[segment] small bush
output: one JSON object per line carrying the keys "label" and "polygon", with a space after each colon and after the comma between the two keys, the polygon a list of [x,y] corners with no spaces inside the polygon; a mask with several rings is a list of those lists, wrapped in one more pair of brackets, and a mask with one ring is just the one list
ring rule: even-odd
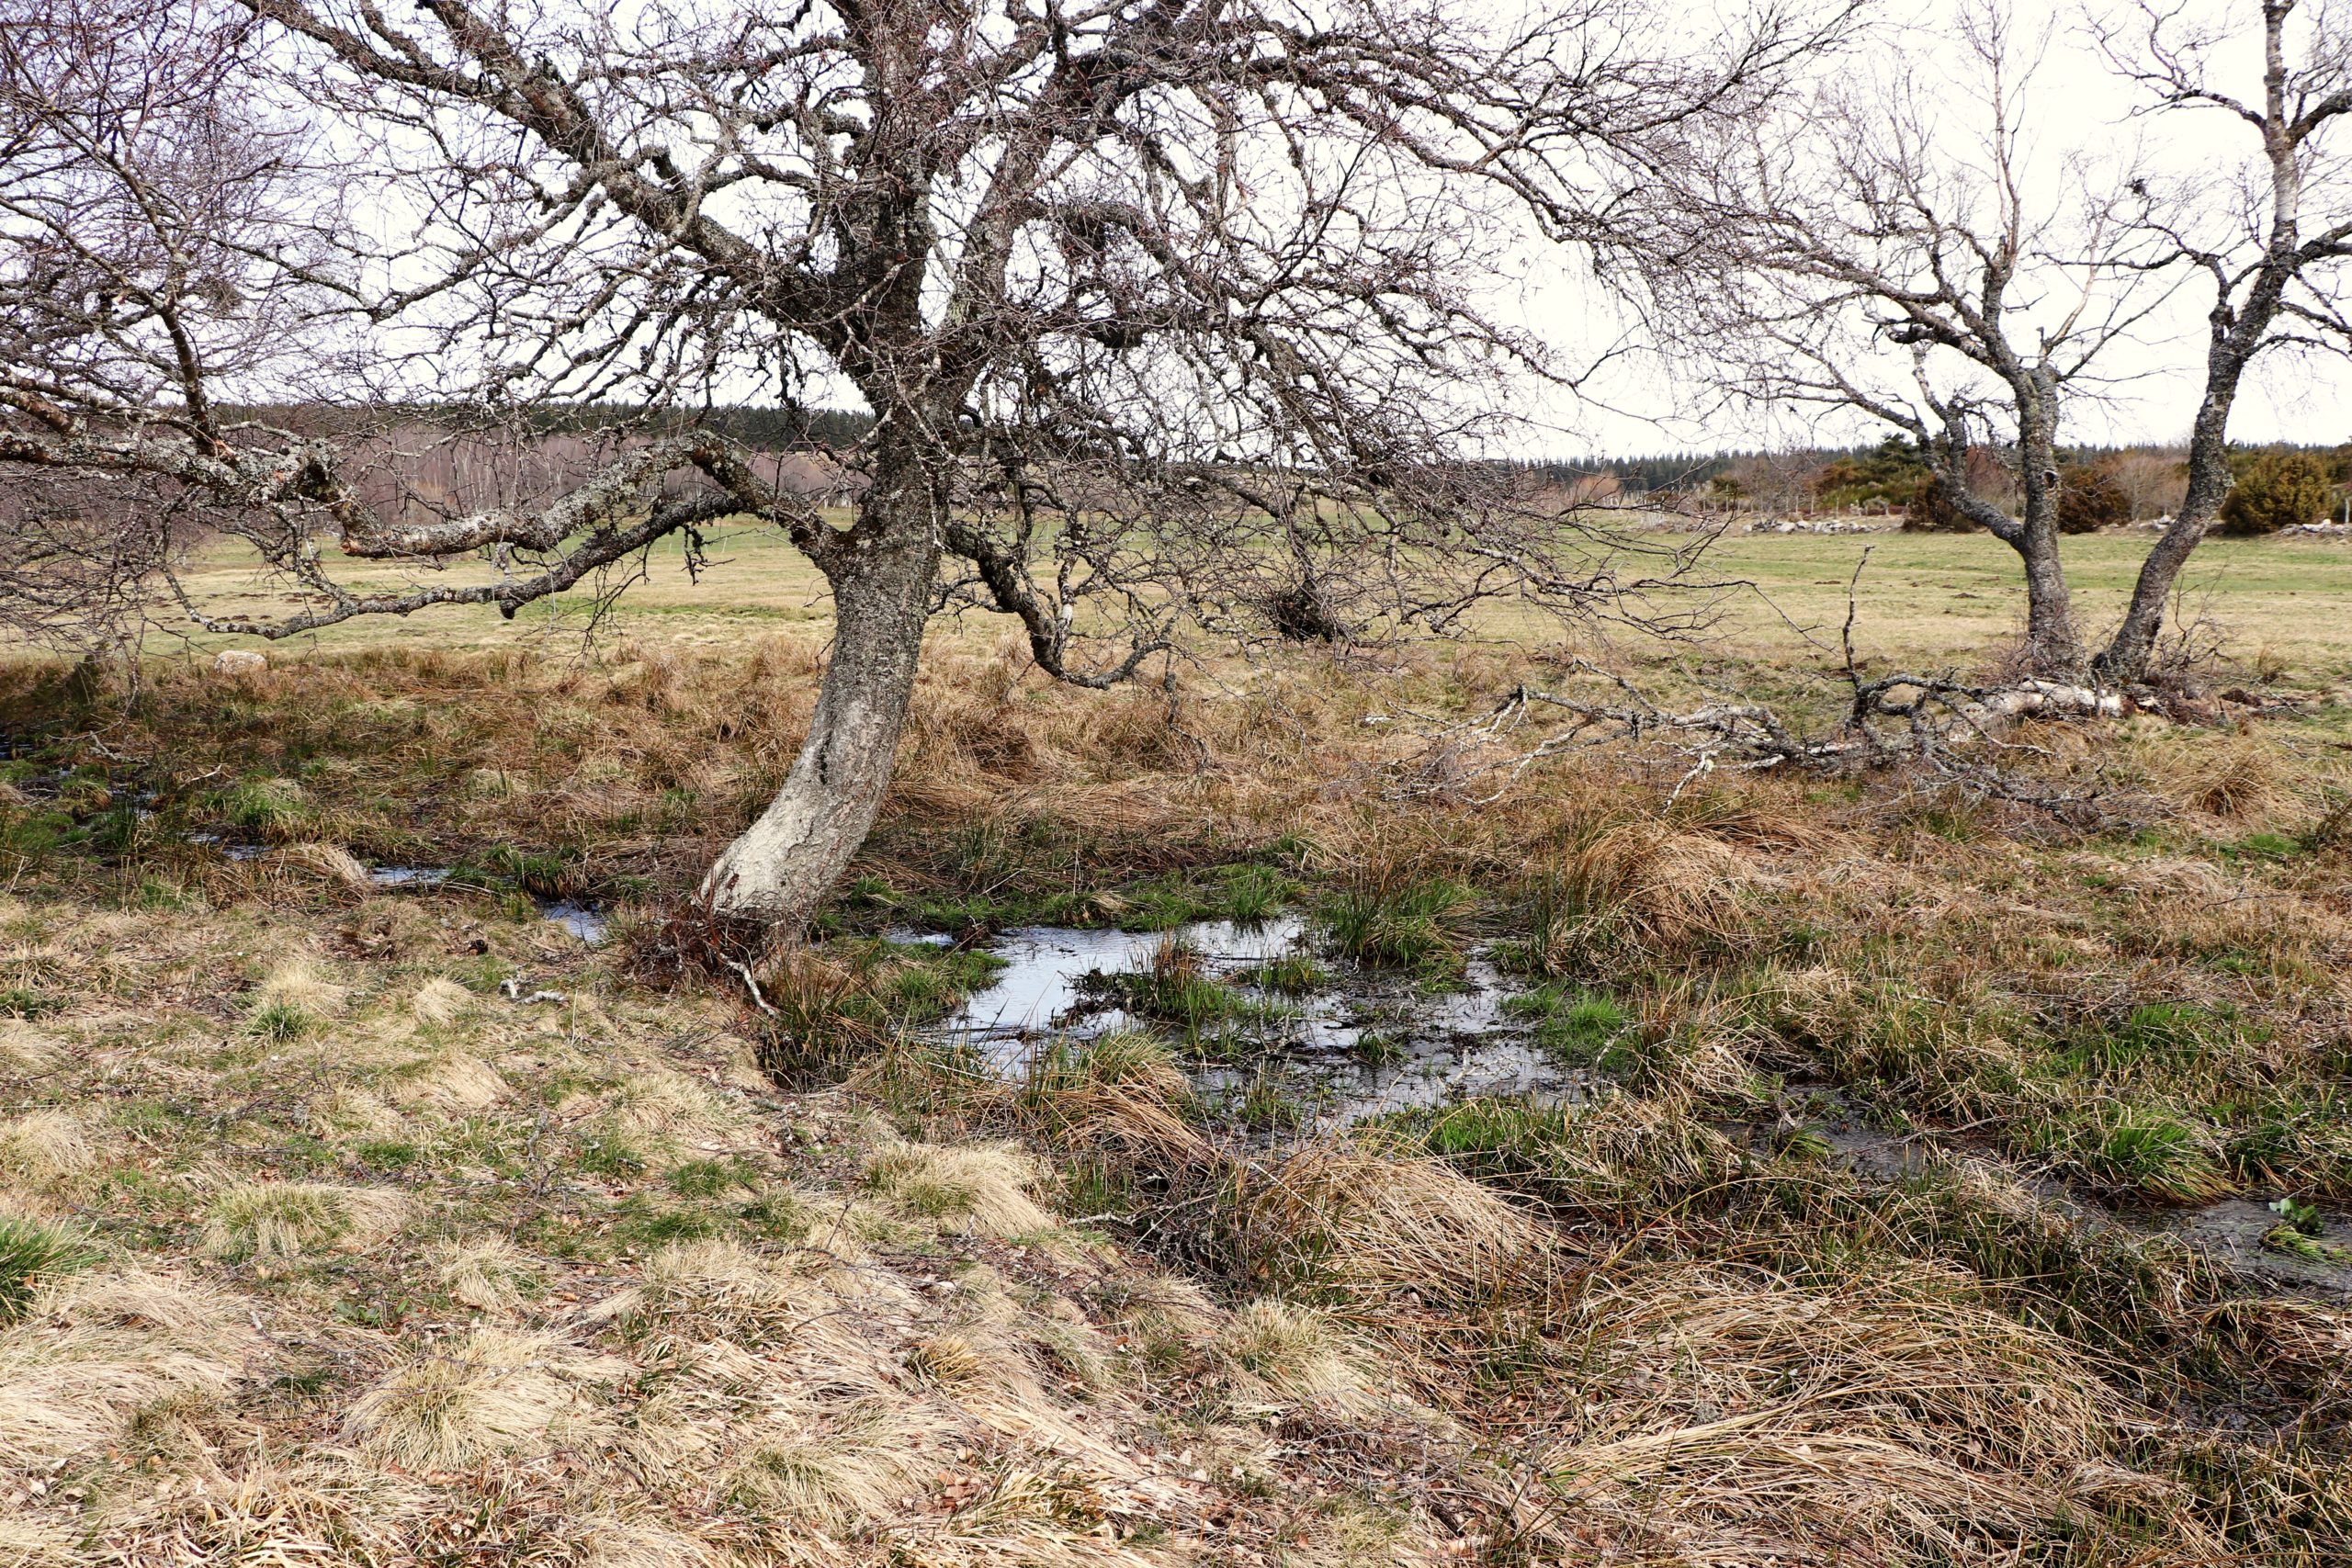
{"label": "small bush", "polygon": [[2237,455],[2233,458],[2233,484],[2220,511],[2220,532],[2235,536],[2256,536],[2273,534],[2283,528],[2325,520],[2334,500],[2334,489],[2326,464],[2314,455],[2294,451],[2273,451]]}
{"label": "small bush", "polygon": [[2055,514],[2061,533],[2070,535],[2089,534],[2104,527],[2123,525],[2132,520],[2132,500],[2109,464],[2070,466],[2062,470]]}

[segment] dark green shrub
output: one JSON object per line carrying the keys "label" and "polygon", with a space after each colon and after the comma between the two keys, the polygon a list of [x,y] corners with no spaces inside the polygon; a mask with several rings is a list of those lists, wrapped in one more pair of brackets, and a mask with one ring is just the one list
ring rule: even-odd
{"label": "dark green shrub", "polygon": [[2220,509],[2219,531],[2240,537],[2274,534],[2284,527],[2324,521],[2333,505],[2334,491],[2326,463],[2312,454],[2289,450],[2241,454],[2233,457],[2233,485]]}

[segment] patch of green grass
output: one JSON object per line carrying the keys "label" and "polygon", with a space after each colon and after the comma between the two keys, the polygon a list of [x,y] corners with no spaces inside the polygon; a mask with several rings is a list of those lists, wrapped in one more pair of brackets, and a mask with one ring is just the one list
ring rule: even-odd
{"label": "patch of green grass", "polygon": [[1212,1032],[1274,1025],[1290,1015],[1282,1005],[1254,998],[1202,973],[1196,953],[1172,941],[1162,943],[1148,967],[1139,970],[1089,974],[1079,980],[1080,991],[1099,1006],[1114,1007],[1132,1016],[1177,1026],[1190,1043],[1199,1044]]}
{"label": "patch of green grass", "polygon": [[593,891],[592,881],[577,848],[527,849],[510,844],[494,845],[454,867],[451,880],[461,883],[491,886],[510,885],[537,897],[548,899],[577,898]]}
{"label": "patch of green grass", "polygon": [[1242,977],[1247,984],[1283,995],[1300,995],[1324,988],[1330,984],[1329,973],[1309,954],[1291,953],[1272,958],[1244,972]]}
{"label": "patch of green grass", "polygon": [[307,1011],[297,1005],[284,1001],[271,1001],[254,1010],[248,1017],[247,1025],[250,1032],[274,1043],[286,1043],[300,1040],[311,1032],[316,1021]]}
{"label": "patch of green grass", "polygon": [[741,1204],[735,1212],[736,1220],[754,1232],[771,1240],[797,1243],[806,1240],[813,1225],[807,1206],[787,1192],[764,1193]]}
{"label": "patch of green grass", "polygon": [[158,912],[181,912],[201,908],[202,900],[193,895],[182,885],[151,874],[141,877],[131,900],[133,907],[143,910]]}
{"label": "patch of green grass", "polygon": [[613,1232],[614,1241],[623,1247],[648,1251],[673,1242],[701,1240],[720,1235],[729,1228],[726,1221],[718,1214],[697,1208],[671,1208],[650,1205],[632,1200],[616,1217]]}
{"label": "patch of green grass", "polygon": [[647,1166],[643,1154],[628,1140],[617,1134],[590,1132],[579,1136],[575,1145],[575,1164],[581,1171],[610,1180],[634,1178],[643,1173]]}
{"label": "patch of green grass", "polygon": [[89,1266],[96,1260],[96,1252],[85,1239],[67,1230],[26,1218],[0,1215],[0,1327],[21,1319],[43,1281]]}
{"label": "patch of green grass", "polygon": [[247,778],[213,795],[211,807],[227,824],[277,841],[289,836],[312,816],[312,807],[299,782],[284,778]]}
{"label": "patch of green grass", "polygon": [[2194,1066],[2222,1055],[2234,1041],[2238,1022],[2234,1010],[2178,1002],[2161,1001],[2141,1004],[2112,1030],[2093,1030],[2078,1039],[2069,1055],[2074,1063],[2112,1070],[2125,1069],[2144,1064],[2174,1068]]}
{"label": "patch of green grass", "polygon": [[1606,995],[1549,985],[1505,999],[1502,1010],[1509,1016],[1534,1021],[1534,1039],[1538,1046],[1566,1064],[1582,1066],[1600,1063],[1630,1022],[1623,1008]]}
{"label": "patch of green grass", "polygon": [[1241,924],[1261,924],[1279,914],[1296,891],[1295,884],[1272,866],[1254,862],[1223,867],[1212,908],[1218,917]]}
{"label": "patch of green grass", "polygon": [[62,1000],[28,987],[17,987],[0,990],[0,1015],[30,1021],[62,1011],[64,1006]]}
{"label": "patch of green grass", "polygon": [[853,1061],[872,1056],[909,1030],[948,1017],[969,993],[987,985],[1004,962],[985,951],[859,937],[829,940],[818,952],[825,963],[771,981],[766,997],[771,1011],[761,1046],[763,1065],[786,1081],[808,1085],[836,1077]]}
{"label": "patch of green grass", "polygon": [[76,841],[82,833],[71,814],[61,810],[0,810],[0,851],[38,863],[47,856]]}
{"label": "patch of green grass", "polygon": [[1234,1108],[1234,1113],[1242,1125],[1260,1132],[1294,1131],[1306,1123],[1306,1108],[1290,1092],[1277,1074],[1262,1070],[1256,1074]]}
{"label": "patch of green grass", "polygon": [[872,952],[868,964],[876,977],[872,992],[891,1024],[918,1025],[933,1022],[954,1011],[970,993],[986,987],[1006,965],[998,955],[975,948],[944,948],[933,944],[879,942]]}
{"label": "patch of green grass", "polygon": [[1392,885],[1344,888],[1333,895],[1319,910],[1322,926],[1340,953],[1361,963],[1430,973],[1458,973],[1463,962],[1464,921],[1476,902],[1470,888],[1444,878]]}
{"label": "patch of green grass", "polygon": [[738,1159],[701,1160],[686,1162],[673,1168],[666,1178],[672,1189],[684,1196],[702,1198],[717,1197],[737,1188],[751,1189],[757,1184],[758,1171]]}
{"label": "patch of green grass", "polygon": [[2214,1154],[2211,1134],[2185,1120],[2164,1111],[2125,1103],[2102,1106],[2058,1124],[2049,1148],[2065,1165],[2102,1185],[2160,1201],[2188,1204],[2214,1201],[2233,1190],[2233,1179]]}
{"label": "patch of green grass", "polygon": [[2222,857],[2230,862],[2263,863],[2283,862],[2302,853],[2306,847],[2302,840],[2289,835],[2273,832],[2256,832],[2222,847]]}

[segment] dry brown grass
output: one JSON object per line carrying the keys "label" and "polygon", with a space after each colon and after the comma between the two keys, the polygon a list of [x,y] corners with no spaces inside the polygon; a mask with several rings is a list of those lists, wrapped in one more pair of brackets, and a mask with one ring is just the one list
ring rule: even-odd
{"label": "dry brown grass", "polygon": [[24,1319],[0,1332],[0,1470],[28,1471],[93,1454],[123,1438],[137,1413],[167,1399],[221,1399],[239,1383],[259,1342],[238,1302],[200,1286],[137,1269],[64,1278],[43,1289]]}
{"label": "dry brown grass", "polygon": [[945,1427],[917,1411],[869,1397],[826,1416],[807,1419],[756,1443],[729,1471],[723,1483],[729,1495],[827,1530],[840,1530],[860,1523],[888,1518],[925,1469],[924,1449],[944,1435]]}
{"label": "dry brown grass", "polygon": [[512,1088],[492,1066],[469,1053],[452,1048],[395,1065],[390,1071],[390,1089],[403,1101],[426,1104],[446,1112],[459,1114],[480,1111],[510,1096]]}
{"label": "dry brown grass", "polygon": [[0,1122],[0,1173],[34,1185],[52,1183],[88,1169],[96,1160],[87,1117],[71,1110],[52,1109],[34,1111]]}
{"label": "dry brown grass", "polygon": [[206,1211],[204,1239],[208,1250],[220,1258],[266,1265],[287,1262],[328,1249],[358,1250],[373,1246],[399,1224],[410,1207],[404,1195],[394,1190],[318,1183],[262,1181],[231,1183],[220,1190]]}
{"label": "dry brown grass", "polygon": [[670,1245],[646,1261],[640,1284],[597,1303],[593,1319],[612,1322],[627,1336],[639,1340],[656,1333],[690,1342],[723,1342],[752,1350],[792,1343],[802,1329],[814,1325],[841,1303],[839,1295],[808,1272],[790,1269],[732,1241],[710,1240]]}
{"label": "dry brown grass", "polygon": [[600,1371],[551,1337],[483,1326],[420,1351],[359,1394],[345,1418],[342,1434],[374,1457],[403,1468],[427,1470],[474,1465],[495,1456],[539,1452],[556,1443],[558,1424],[580,1418],[592,1407],[582,1382]]}
{"label": "dry brown grass", "polygon": [[300,954],[280,960],[266,974],[252,994],[255,1007],[281,1006],[316,1016],[328,1016],[341,1010],[346,989],[334,981],[313,958]]}
{"label": "dry brown grass", "polygon": [[[1858,1274],[1826,1291],[1792,1291],[1772,1280],[1690,1263],[1621,1271],[1593,1283],[1578,1307],[1579,1359],[1601,1371],[1575,1431],[1545,1459],[1554,1496],[1532,1529],[1556,1548],[1604,1549],[1636,1562],[1747,1562],[1799,1541],[1807,1556],[1899,1562],[1984,1562],[2001,1544],[2058,1527],[2087,1488],[2131,1487],[2141,1504],[2180,1515],[2178,1488],[2110,1461],[2115,1425],[2144,1418],[2064,1343],[1968,1302],[1966,1279],[1944,1273]],[[2173,1526],[2185,1562],[2228,1549],[2180,1516]]]}
{"label": "dry brown grass", "polygon": [[345,889],[364,892],[371,886],[366,866],[346,849],[330,842],[303,842],[290,845],[266,858],[264,863],[313,876]]}
{"label": "dry brown grass", "polygon": [[2237,822],[2275,815],[2299,799],[2291,770],[2274,743],[2249,734],[2227,733],[2194,736],[2158,735],[2141,752],[2159,793],[2184,808]]}
{"label": "dry brown grass", "polygon": [[1323,1295],[1352,1315],[1375,1314],[1383,1305],[1422,1303],[1466,1306],[1496,1299],[1546,1298],[1562,1286],[1571,1260],[1547,1227],[1492,1190],[1436,1160],[1391,1156],[1370,1148],[1308,1145],[1278,1163],[1237,1172],[1228,1202],[1233,1250],[1250,1272],[1281,1287]]}
{"label": "dry brown grass", "polygon": [[941,1223],[944,1228],[1003,1238],[1039,1235],[1053,1228],[1054,1219],[1030,1195],[1043,1179],[1035,1161],[1015,1144],[1001,1143],[952,1145],[902,1143],[885,1145],[869,1156],[864,1168],[866,1183],[899,1210]]}
{"label": "dry brown grass", "polygon": [[509,1314],[522,1303],[524,1285],[533,1280],[536,1269],[529,1257],[507,1239],[492,1235],[444,1240],[427,1253],[435,1278],[458,1303],[481,1313]]}
{"label": "dry brown grass", "polygon": [[411,999],[411,1010],[419,1022],[430,1025],[444,1025],[454,1021],[473,1004],[474,997],[464,987],[444,976],[434,976],[420,986]]}

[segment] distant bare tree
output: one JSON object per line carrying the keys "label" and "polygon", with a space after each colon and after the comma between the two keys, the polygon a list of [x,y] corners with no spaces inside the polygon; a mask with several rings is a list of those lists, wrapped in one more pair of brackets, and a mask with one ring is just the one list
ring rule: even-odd
{"label": "distant bare tree", "polygon": [[[2136,680],[2145,675],[2179,571],[2213,525],[2231,487],[2228,422],[2245,374],[2265,354],[2308,349],[2341,355],[2352,343],[2345,295],[2352,250],[2352,181],[2345,172],[2340,122],[2352,113],[2352,7],[2327,0],[2306,7],[2296,0],[2230,0],[2234,25],[2200,27],[2181,5],[2143,1],[2106,17],[2099,34],[2110,58],[2144,91],[2147,109],[2233,130],[2251,158],[2200,157],[2198,170],[2176,180],[2139,180],[2143,223],[2164,241],[2155,261],[2188,265],[2209,290],[2204,364],[2186,459],[2186,485],[2172,521],[2143,563],[2127,614],[2096,662],[2109,679]],[[2214,57],[2258,33],[2262,63],[2258,94],[2234,95],[2223,87]]]}
{"label": "distant bare tree", "polygon": [[[1911,36],[1887,57],[1937,56],[1938,73],[1849,64],[1809,98],[1793,96],[1774,115],[1690,143],[1679,167],[1646,193],[1645,287],[1662,329],[1722,391],[1755,405],[1865,413],[1907,434],[1929,461],[1933,504],[1992,534],[2016,551],[2025,568],[2029,666],[2041,676],[2069,676],[2082,669],[2085,654],[2059,550],[2057,451],[2068,400],[2098,393],[2102,357],[2141,321],[2159,290],[2132,252],[2132,236],[2109,199],[2028,167],[2024,101],[2039,51],[1996,5],[1970,5],[1955,35],[1930,44]],[[1973,477],[1986,451],[2006,454],[2018,511]],[[1938,84],[1946,59],[1962,62],[1966,101]]]}
{"label": "distant bare tree", "polygon": [[[822,0],[789,7],[694,0],[635,6],[424,0],[398,15],[368,0],[234,0],[264,32],[257,50],[200,0],[154,0],[153,29],[214,28],[179,53],[235,62],[243,120],[193,104],[152,165],[108,154],[107,119],[61,98],[43,110],[74,153],[29,182],[35,205],[85,181],[139,215],[126,254],[183,231],[215,241],[218,263],[88,261],[145,278],[135,341],[94,313],[87,333],[131,379],[68,382],[32,342],[0,457],[69,477],[133,476],[217,509],[304,598],[295,614],[198,616],[212,627],[271,637],[447,603],[518,607],[728,514],[779,526],[830,581],[836,629],[809,735],[775,803],[718,860],[702,889],[710,910],[794,930],[863,840],[886,784],[929,617],[962,605],[1014,616],[1040,669],[1086,686],[1134,677],[1190,627],[1240,636],[1343,638],[1411,626],[1446,631],[1483,600],[1517,595],[1567,612],[1606,612],[1632,586],[1620,550],[1474,458],[1506,424],[1517,378],[1554,373],[1545,350],[1486,312],[1483,288],[1527,224],[1589,237],[1596,210],[1700,121],[1747,115],[1822,33],[1776,5],[1713,45],[1630,0],[1571,0],[1500,21],[1465,0]],[[229,401],[461,404],[479,441],[538,409],[626,404],[647,414],[610,424],[602,466],[544,494],[371,498],[348,434],[223,416]],[[737,444],[682,415],[757,393],[799,402],[854,393],[876,420],[835,461],[857,498],[850,525],[832,524]],[[182,220],[168,150],[220,147],[248,202],[203,225]],[[491,565],[363,592],[336,579],[337,558],[440,563],[486,555]],[[236,125],[307,125],[274,162],[236,155]],[[270,211],[273,170],[304,191],[300,214]],[[79,0],[63,29],[107,29],[102,0]],[[19,255],[7,276],[37,318],[40,290]],[[40,33],[32,47],[76,58],[88,39]],[[307,302],[294,333],[269,325],[289,299]],[[308,343],[300,367],[268,362]]]}

